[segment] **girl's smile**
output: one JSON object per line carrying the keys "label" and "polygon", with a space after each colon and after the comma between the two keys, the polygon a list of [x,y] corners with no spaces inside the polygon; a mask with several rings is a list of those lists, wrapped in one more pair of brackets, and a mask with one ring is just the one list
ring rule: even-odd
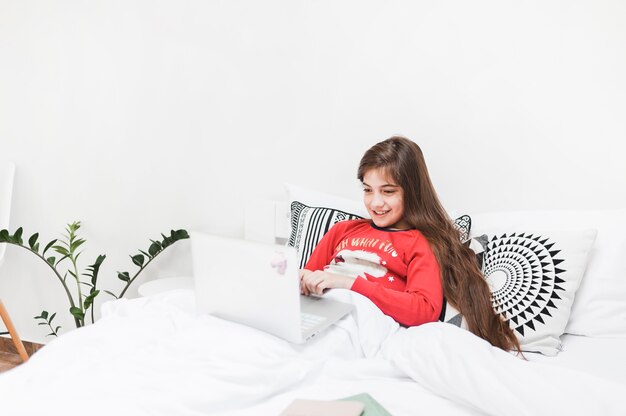
{"label": "girl's smile", "polygon": [[380,228],[405,229],[410,228],[404,219],[404,193],[402,188],[398,185],[385,173],[382,168],[368,170],[363,177],[364,203],[375,225]]}

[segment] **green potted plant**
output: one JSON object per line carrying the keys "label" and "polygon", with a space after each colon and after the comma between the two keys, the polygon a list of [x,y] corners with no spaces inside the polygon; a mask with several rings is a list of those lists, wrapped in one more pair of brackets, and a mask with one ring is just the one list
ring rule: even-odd
{"label": "green potted plant", "polygon": [[[23,228],[19,228],[12,234],[6,229],[0,230],[0,243],[10,244],[25,249],[33,254],[47,265],[63,287],[69,303],[69,312],[73,317],[76,328],[85,326],[85,318],[88,314],[94,323],[94,301],[101,291],[98,287],[98,277],[101,265],[106,260],[106,255],[99,255],[91,265],[87,266],[84,272],[80,271],[78,260],[82,252],[81,248],[86,241],[77,235],[81,225],[79,221],[67,225],[66,232],[63,239],[54,239],[48,242],[40,252],[39,233],[32,234],[24,245]],[[116,299],[123,297],[128,289],[147,266],[168,247],[180,240],[190,238],[186,230],[171,230],[168,236],[161,234],[162,239],[150,240],[151,244],[146,251],[140,250],[138,254],[130,256],[132,262],[138,269],[132,274],[126,271],[117,272],[117,277],[125,283],[118,295],[108,290],[102,290]],[[58,336],[59,326],[54,326],[53,321],[57,314],[43,310],[35,319],[39,321],[39,325],[46,326],[50,329],[49,336]]]}

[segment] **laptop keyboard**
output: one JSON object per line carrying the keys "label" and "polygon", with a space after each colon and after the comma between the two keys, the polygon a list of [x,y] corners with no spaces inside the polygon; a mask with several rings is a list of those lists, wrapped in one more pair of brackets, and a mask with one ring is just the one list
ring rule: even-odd
{"label": "laptop keyboard", "polygon": [[322,322],[326,319],[326,317],[309,313],[301,312],[301,327],[303,332],[307,331]]}

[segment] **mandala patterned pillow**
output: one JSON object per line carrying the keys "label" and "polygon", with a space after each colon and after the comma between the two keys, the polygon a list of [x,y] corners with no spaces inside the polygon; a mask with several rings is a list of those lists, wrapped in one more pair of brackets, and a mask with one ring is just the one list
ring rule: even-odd
{"label": "mandala patterned pillow", "polygon": [[[596,230],[582,231],[514,232],[488,234],[472,239],[471,246],[477,254],[477,259],[491,290],[493,307],[508,323],[518,337],[523,351],[538,352],[552,356],[557,354],[561,346],[560,337],[563,333],[568,321],[572,304],[586,266],[588,255],[596,235]],[[446,305],[442,320],[466,328],[465,319],[450,305]]]}

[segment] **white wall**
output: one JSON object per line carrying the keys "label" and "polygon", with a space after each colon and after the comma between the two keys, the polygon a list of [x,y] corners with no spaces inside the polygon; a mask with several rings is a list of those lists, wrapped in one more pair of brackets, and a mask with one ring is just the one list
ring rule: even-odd
{"label": "white wall", "polygon": [[[354,169],[364,149],[396,132],[409,136],[423,147],[435,183],[446,206],[467,212],[517,208],[585,208],[626,206],[626,168],[623,162],[626,134],[626,3],[617,0],[553,1],[347,1],[325,0],[156,1],[0,0],[0,158],[17,162],[11,230],[23,225],[27,234],[37,231],[47,240],[60,236],[66,223],[81,219],[87,244],[82,260],[85,267],[101,252],[109,255],[102,270],[103,286],[117,290],[116,270],[133,270],[128,255],[171,228],[199,229],[225,235],[243,235],[243,205],[254,197],[284,198],[283,181],[359,198]],[[66,332],[72,327],[60,286],[48,270],[25,251],[10,247],[0,274],[0,293],[24,338],[43,342],[45,333],[31,318],[44,309],[57,312]],[[187,243],[175,246],[150,268],[144,279],[190,273]]]}

